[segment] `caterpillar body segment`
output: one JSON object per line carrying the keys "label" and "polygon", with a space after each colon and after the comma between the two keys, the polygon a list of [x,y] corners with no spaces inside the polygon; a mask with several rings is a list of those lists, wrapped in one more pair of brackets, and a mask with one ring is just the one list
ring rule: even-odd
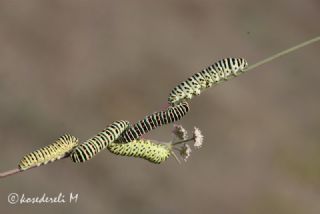
{"label": "caterpillar body segment", "polygon": [[108,145],[108,150],[112,153],[118,155],[132,157],[142,158],[156,164],[159,164],[163,162],[168,159],[171,153],[171,149],[168,145],[160,144],[153,143],[152,141],[148,140],[141,139],[139,140],[135,140],[129,143],[123,144],[115,142]]}
{"label": "caterpillar body segment", "polygon": [[95,155],[108,146],[108,144],[114,142],[127,127],[128,127],[129,123],[128,121],[121,120],[113,123],[106,128],[95,136],[89,139],[75,148],[72,152],[70,156],[73,162],[79,163],[80,162],[84,162],[94,157]]}
{"label": "caterpillar body segment", "polygon": [[40,165],[49,163],[62,158],[69,154],[79,143],[77,138],[68,134],[66,134],[57,139],[57,141],[47,146],[30,153],[24,156],[21,160],[18,165],[21,170],[25,170],[35,166],[39,166]]}
{"label": "caterpillar body segment", "polygon": [[187,102],[183,102],[178,105],[169,107],[164,111],[156,112],[146,117],[130,127],[122,133],[117,142],[122,143],[128,143],[135,140],[140,138],[141,136],[150,131],[154,129],[163,125],[175,122],[181,119],[190,109],[190,108]]}
{"label": "caterpillar body segment", "polygon": [[205,89],[236,76],[244,72],[248,64],[246,60],[242,58],[226,58],[218,61],[212,65],[193,75],[186,80],[182,82],[173,89],[169,95],[168,100],[170,105],[174,106],[184,101],[192,99],[192,97],[198,95]]}

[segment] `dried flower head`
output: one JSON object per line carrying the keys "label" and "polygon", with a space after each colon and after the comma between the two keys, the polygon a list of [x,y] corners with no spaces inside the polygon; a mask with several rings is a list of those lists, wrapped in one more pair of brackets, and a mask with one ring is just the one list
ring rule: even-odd
{"label": "dried flower head", "polygon": [[199,128],[195,127],[194,128],[193,136],[194,142],[194,147],[198,149],[202,147],[204,137],[203,136]]}
{"label": "dried flower head", "polygon": [[186,140],[188,138],[188,134],[186,129],[181,125],[178,125],[174,124],[173,134],[175,134],[175,137],[176,135],[179,139],[183,140]]}
{"label": "dried flower head", "polygon": [[185,143],[181,149],[180,152],[180,154],[185,162],[186,162],[190,155],[192,151],[189,145]]}

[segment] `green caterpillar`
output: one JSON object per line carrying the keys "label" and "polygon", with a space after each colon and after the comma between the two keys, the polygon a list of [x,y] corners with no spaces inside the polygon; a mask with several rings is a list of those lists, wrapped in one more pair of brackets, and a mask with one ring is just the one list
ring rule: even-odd
{"label": "green caterpillar", "polygon": [[113,123],[106,128],[95,136],[76,147],[72,152],[70,156],[73,162],[79,163],[80,162],[84,162],[92,158],[99,152],[104,149],[111,143],[117,139],[124,130],[128,127],[129,123],[128,121],[121,120]]}
{"label": "green caterpillar", "polygon": [[48,162],[52,162],[66,156],[67,155],[78,145],[78,139],[75,137],[68,134],[64,134],[66,135],[61,136],[57,141],[47,146],[30,153],[24,156],[19,163],[18,166],[21,170],[25,170],[35,166],[38,166],[43,164],[47,164]]}
{"label": "green caterpillar", "polygon": [[168,145],[160,144],[156,144],[152,142],[149,140],[139,139],[141,140],[135,140],[129,143],[123,144],[122,144],[115,142],[108,145],[107,148],[110,152],[115,154],[117,155],[135,157],[142,158],[156,164],[159,164],[167,160],[171,153],[171,147]]}
{"label": "green caterpillar", "polygon": [[193,96],[200,95],[201,91],[212,86],[217,84],[223,81],[225,81],[244,72],[248,64],[246,60],[241,58],[226,58],[216,62],[212,65],[195,74],[190,77],[185,81],[181,83],[173,89],[169,95],[168,100],[169,104],[173,106],[178,104],[185,100],[192,99]]}

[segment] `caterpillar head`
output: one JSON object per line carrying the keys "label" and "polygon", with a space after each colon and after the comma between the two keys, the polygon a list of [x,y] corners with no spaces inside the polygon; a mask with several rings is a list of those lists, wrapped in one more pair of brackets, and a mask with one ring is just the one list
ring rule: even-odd
{"label": "caterpillar head", "polygon": [[234,65],[233,71],[234,75],[238,75],[245,72],[245,70],[248,66],[248,64],[246,60],[242,58],[233,58],[233,63],[234,61],[233,65]]}

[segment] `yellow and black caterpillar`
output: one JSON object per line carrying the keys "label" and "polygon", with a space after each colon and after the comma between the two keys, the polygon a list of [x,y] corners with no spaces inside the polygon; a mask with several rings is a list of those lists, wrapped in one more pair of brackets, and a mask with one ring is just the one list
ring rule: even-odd
{"label": "yellow and black caterpillar", "polygon": [[178,104],[183,101],[191,99],[192,97],[200,94],[202,90],[217,84],[223,81],[225,81],[233,77],[245,72],[245,69],[248,65],[247,61],[242,58],[226,58],[216,62],[212,65],[195,74],[190,77],[185,81],[181,83],[174,88],[169,95],[168,100],[169,104],[173,106]]}
{"label": "yellow and black caterpillar", "polygon": [[160,126],[180,120],[189,110],[189,106],[187,102],[183,102],[178,105],[173,107],[171,106],[164,111],[156,112],[146,117],[124,131],[121,135],[118,140],[119,143],[128,143],[134,140],[138,139],[144,134]]}
{"label": "yellow and black caterpillar", "polygon": [[18,165],[21,170],[25,170],[35,166],[38,166],[42,164],[47,164],[48,162],[52,162],[66,156],[67,155],[78,145],[78,139],[75,137],[68,134],[64,134],[66,135],[61,136],[57,141],[47,146],[30,153],[24,156],[21,160]]}
{"label": "yellow and black caterpillar", "polygon": [[139,139],[141,140],[135,140],[129,143],[124,144],[120,144],[115,141],[114,143],[110,143],[107,148],[110,152],[115,154],[117,155],[135,157],[142,158],[156,164],[159,164],[167,160],[171,153],[171,149],[169,145],[161,144],[156,144],[152,142],[149,140]]}
{"label": "yellow and black caterpillar", "polygon": [[88,160],[95,156],[96,154],[107,147],[109,143],[111,143],[117,139],[124,130],[128,127],[129,123],[128,121],[121,120],[113,123],[95,136],[76,147],[72,152],[70,156],[73,161],[77,163],[79,162],[83,162]]}

